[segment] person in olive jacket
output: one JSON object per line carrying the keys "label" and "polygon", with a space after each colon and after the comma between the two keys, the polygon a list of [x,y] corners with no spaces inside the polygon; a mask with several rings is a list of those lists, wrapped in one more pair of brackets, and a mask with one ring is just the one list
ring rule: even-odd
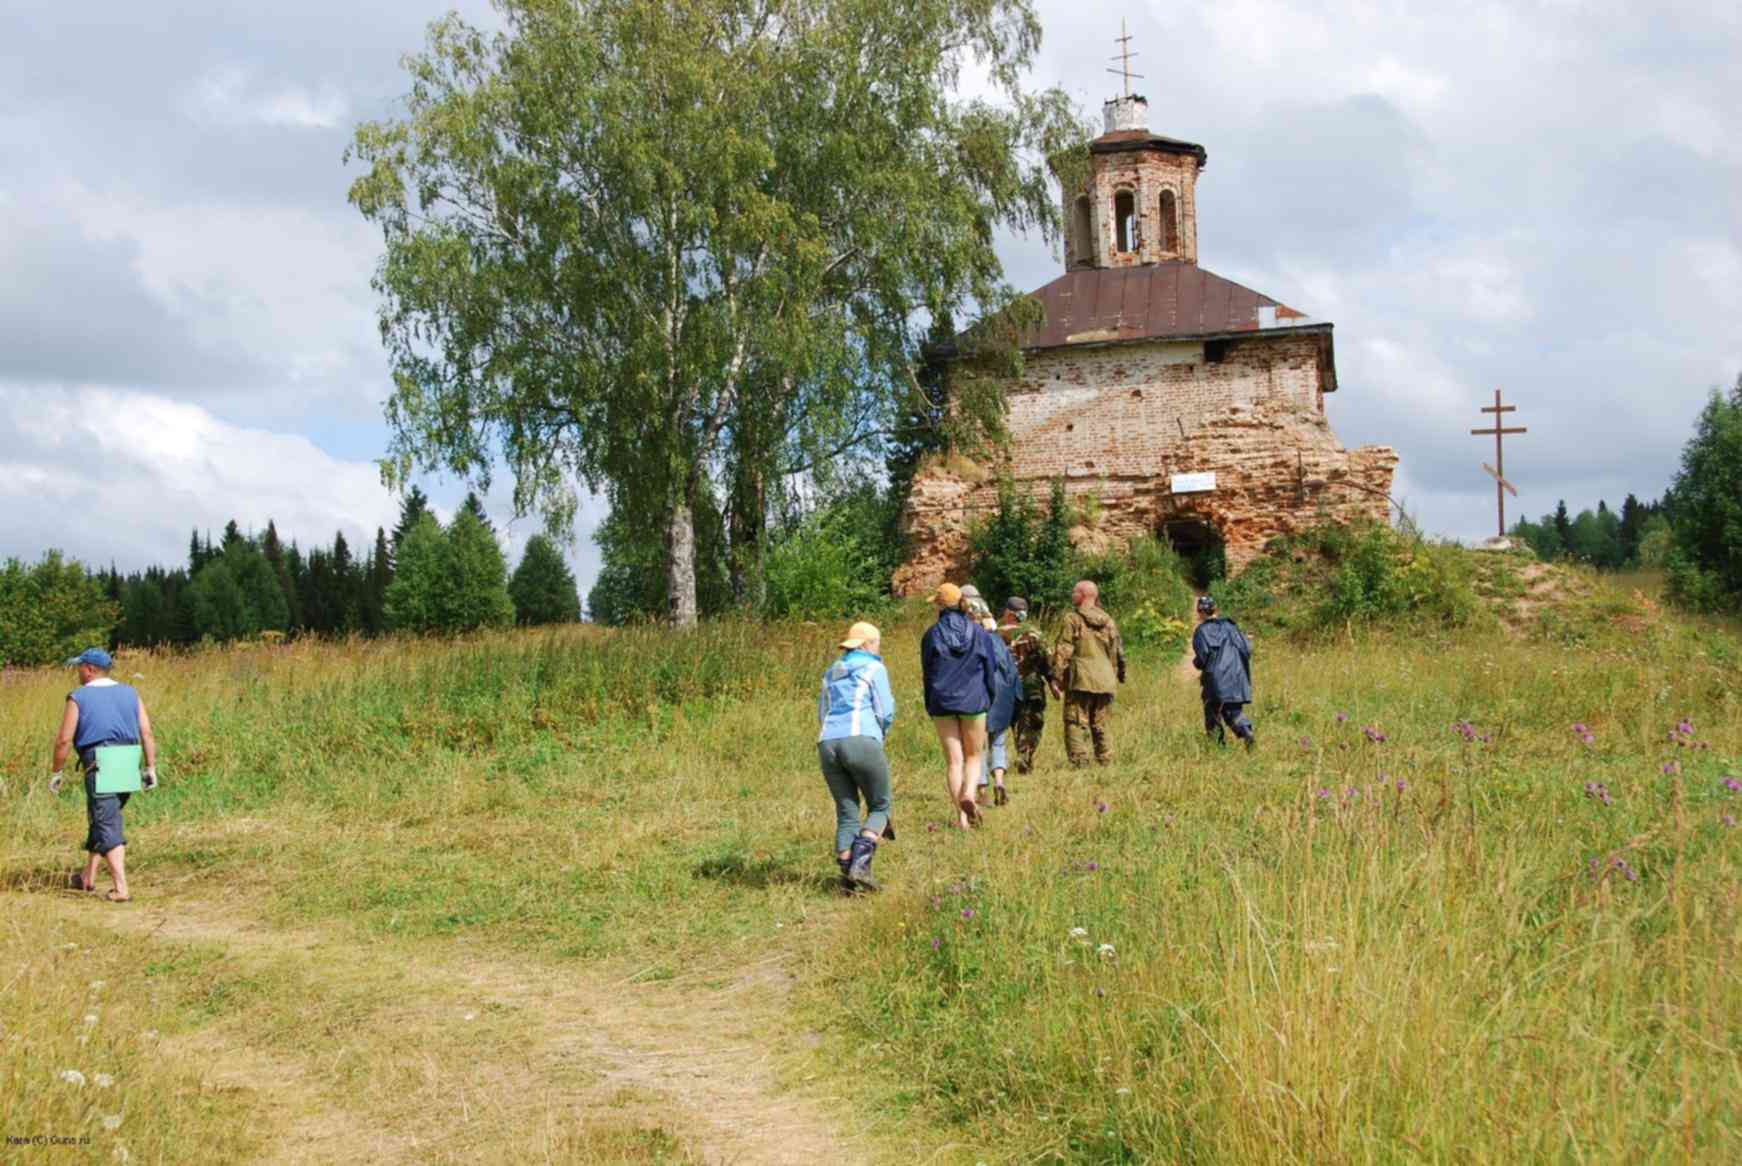
{"label": "person in olive jacket", "polygon": [[1126,663],[1121,639],[1115,620],[1098,606],[1098,585],[1083,579],[1072,590],[1073,612],[1067,616],[1053,653],[1053,693],[1063,699],[1067,757],[1073,768],[1088,765],[1092,740],[1094,761],[1103,766],[1113,760],[1109,734],[1109,713],[1116,687],[1125,681]]}

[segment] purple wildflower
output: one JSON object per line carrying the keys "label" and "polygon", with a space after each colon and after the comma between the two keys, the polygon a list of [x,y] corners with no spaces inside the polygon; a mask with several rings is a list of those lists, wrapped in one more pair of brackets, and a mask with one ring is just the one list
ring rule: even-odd
{"label": "purple wildflower", "polygon": [[1673,776],[1680,773],[1680,766],[1678,762],[1673,761],[1663,762],[1662,773],[1666,776]]}
{"label": "purple wildflower", "polygon": [[1696,732],[1690,719],[1684,718],[1676,727],[1675,731],[1679,734],[1687,736],[1691,736]]}
{"label": "purple wildflower", "polygon": [[1368,741],[1372,743],[1384,743],[1387,739],[1386,734],[1380,730],[1377,726],[1365,726],[1363,732]]}
{"label": "purple wildflower", "polygon": [[1336,721],[1340,724],[1345,723],[1349,718],[1349,713],[1340,710],[1336,715]]}
{"label": "purple wildflower", "polygon": [[931,942],[932,949],[934,952],[939,950],[941,946],[941,938],[934,937]]}
{"label": "purple wildflower", "polygon": [[1599,801],[1606,806],[1612,804],[1611,796],[1603,783],[1595,782],[1586,782],[1584,788],[1585,796],[1590,799]]}
{"label": "purple wildflower", "polygon": [[1394,782],[1396,791],[1401,794],[1407,789],[1407,785],[1406,781],[1402,779],[1399,779]]}
{"label": "purple wildflower", "polygon": [[1108,811],[1108,804],[1103,801],[1098,801],[1095,807],[1098,813],[1104,813]]}
{"label": "purple wildflower", "polygon": [[1100,869],[1098,863],[1092,861],[1086,863],[1084,869],[1089,872],[1096,872]]}
{"label": "purple wildflower", "polygon": [[1310,749],[1313,743],[1310,737],[1302,736],[1299,740],[1299,744],[1302,749]]}
{"label": "purple wildflower", "polygon": [[1611,866],[1616,870],[1629,882],[1634,882],[1638,880],[1638,873],[1623,859],[1616,855],[1611,861]]}
{"label": "purple wildflower", "polygon": [[962,910],[962,918],[965,920],[970,920],[974,917],[975,913],[971,907],[967,907]]}
{"label": "purple wildflower", "polygon": [[1343,796],[1345,800],[1351,800],[1360,797],[1360,791],[1352,786],[1345,789]]}
{"label": "purple wildflower", "polygon": [[1737,827],[1737,818],[1732,814],[1726,813],[1721,816],[1720,822],[1726,827],[1733,829]]}
{"label": "purple wildflower", "polygon": [[1465,720],[1461,720],[1453,724],[1452,730],[1460,736],[1467,742],[1473,742],[1476,738],[1476,731],[1472,722]]}
{"label": "purple wildflower", "polygon": [[1734,776],[1725,776],[1721,784],[1723,788],[1733,793],[1742,792],[1742,780]]}
{"label": "purple wildflower", "polygon": [[1331,790],[1327,787],[1320,787],[1316,792],[1316,796],[1320,799],[1328,799],[1331,795]]}

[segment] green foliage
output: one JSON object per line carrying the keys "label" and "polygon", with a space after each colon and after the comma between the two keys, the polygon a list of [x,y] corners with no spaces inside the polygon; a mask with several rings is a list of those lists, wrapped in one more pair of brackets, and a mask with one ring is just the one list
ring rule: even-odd
{"label": "green foliage", "polygon": [[1139,646],[1178,642],[1186,626],[1185,619],[1192,609],[1194,594],[1186,579],[1186,565],[1170,546],[1155,537],[1134,538],[1124,550],[1080,560],[1072,575],[1093,580],[1100,589],[1101,606],[1114,615],[1128,644]]}
{"label": "green foliage", "polygon": [[1387,527],[1373,526],[1355,536],[1335,572],[1323,612],[1325,622],[1349,622],[1404,615],[1420,616],[1449,625],[1465,624],[1476,611],[1476,599],[1468,565],[1461,548],[1402,536]]}
{"label": "green foliage", "polygon": [[[1021,300],[1006,284],[993,244],[998,228],[1051,232],[1058,214],[1044,158],[1084,135],[1062,92],[1025,93],[1021,78],[1038,50],[1039,26],[1028,0],[937,0],[796,6],[764,0],[708,0],[680,5],[504,0],[494,35],[450,15],[431,26],[426,51],[406,60],[412,80],[402,119],[360,126],[351,152],[367,169],[350,190],[351,202],[385,233],[386,251],[375,280],[395,387],[388,403],[393,476],[420,464],[483,479],[500,456],[514,473],[516,507],[543,510],[558,527],[573,518],[575,477],[618,501],[635,496],[664,533],[665,590],[673,619],[692,623],[703,599],[686,559],[707,485],[726,464],[769,474],[771,449],[802,452],[813,467],[881,430],[915,376],[919,323],[974,305],[992,313]],[[1000,381],[989,398],[964,389],[957,416],[996,417]],[[997,99],[959,99],[960,70],[971,61]],[[628,591],[614,578],[603,599]]]}
{"label": "green foliage", "polygon": [[874,550],[876,531],[855,525],[850,510],[823,509],[798,522],[772,545],[766,560],[767,611],[770,616],[815,619],[862,618],[889,604],[888,574]]}
{"label": "green foliage", "polygon": [[101,584],[77,561],[65,559],[52,549],[33,565],[11,557],[0,568],[0,666],[31,666],[57,663],[89,646],[106,646],[120,615],[119,606],[107,597]]}
{"label": "green foliage", "polygon": [[509,624],[514,620],[514,607],[508,593],[505,564],[495,537],[475,515],[462,509],[445,532],[431,514],[423,514],[400,544],[397,569],[385,597],[385,615],[392,629],[425,633],[456,633]]}
{"label": "green foliage", "polygon": [[254,637],[265,631],[286,632],[289,620],[288,606],[280,579],[258,546],[251,540],[241,537],[227,538],[217,557],[206,560],[179,597],[195,638],[209,638],[220,642]]}
{"label": "green foliage", "polygon": [[1642,529],[1638,543],[1638,561],[1641,566],[1660,568],[1666,567],[1671,553],[1674,548],[1674,533],[1668,518],[1658,513],[1646,521]]}
{"label": "green foliage", "polygon": [[385,610],[389,628],[399,630],[427,633],[443,630],[446,541],[439,523],[433,515],[426,512],[420,515],[398,543],[395,574],[386,592]]}
{"label": "green foliage", "polygon": [[522,625],[539,625],[570,622],[580,618],[579,600],[575,578],[554,542],[544,534],[535,534],[528,541],[521,561],[508,585],[509,594],[514,606],[516,622]]}
{"label": "green foliage", "polygon": [[1069,535],[1071,515],[1062,480],[1054,481],[1045,515],[1040,515],[1031,498],[1019,492],[1008,475],[999,482],[997,510],[971,532],[972,579],[991,605],[1001,604],[1008,596],[1021,595],[1038,610],[1068,604],[1071,587],[1075,579]]}
{"label": "green foliage", "polygon": [[1683,449],[1681,466],[1670,490],[1668,503],[1680,558],[1670,560],[1673,598],[1691,605],[1742,608],[1742,377],[1741,373],[1727,395],[1713,392],[1697,422],[1695,433]]}

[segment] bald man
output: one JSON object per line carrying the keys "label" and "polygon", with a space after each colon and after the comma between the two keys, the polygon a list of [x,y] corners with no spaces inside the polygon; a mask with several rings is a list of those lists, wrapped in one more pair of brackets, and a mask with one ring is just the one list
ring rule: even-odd
{"label": "bald man", "polygon": [[1067,616],[1053,653],[1053,692],[1063,699],[1067,756],[1073,768],[1090,764],[1092,740],[1094,762],[1104,766],[1113,759],[1108,733],[1109,712],[1117,686],[1125,681],[1126,664],[1120,635],[1113,618],[1098,606],[1098,586],[1090,580],[1077,581],[1072,592],[1073,612]]}

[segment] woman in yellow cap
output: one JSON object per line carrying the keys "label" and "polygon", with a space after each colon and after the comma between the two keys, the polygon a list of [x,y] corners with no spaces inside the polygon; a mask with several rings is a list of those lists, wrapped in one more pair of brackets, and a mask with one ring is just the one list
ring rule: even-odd
{"label": "woman in yellow cap", "polygon": [[[824,779],[836,806],[835,848],[844,888],[853,891],[877,889],[869,870],[877,845],[888,828],[892,797],[890,773],[882,741],[895,716],[895,703],[886,667],[880,657],[880,630],[868,622],[856,622],[840,644],[844,654],[824,673],[819,701],[819,759]],[[867,810],[861,822],[860,799]]]}
{"label": "woman in yellow cap", "polygon": [[995,689],[996,664],[986,632],[967,615],[968,605],[957,585],[945,582],[931,599],[941,609],[937,620],[923,636],[921,652],[925,705],[946,756],[946,787],[958,813],[958,824],[965,829],[979,823],[980,816],[974,793],[986,744],[986,721]]}

